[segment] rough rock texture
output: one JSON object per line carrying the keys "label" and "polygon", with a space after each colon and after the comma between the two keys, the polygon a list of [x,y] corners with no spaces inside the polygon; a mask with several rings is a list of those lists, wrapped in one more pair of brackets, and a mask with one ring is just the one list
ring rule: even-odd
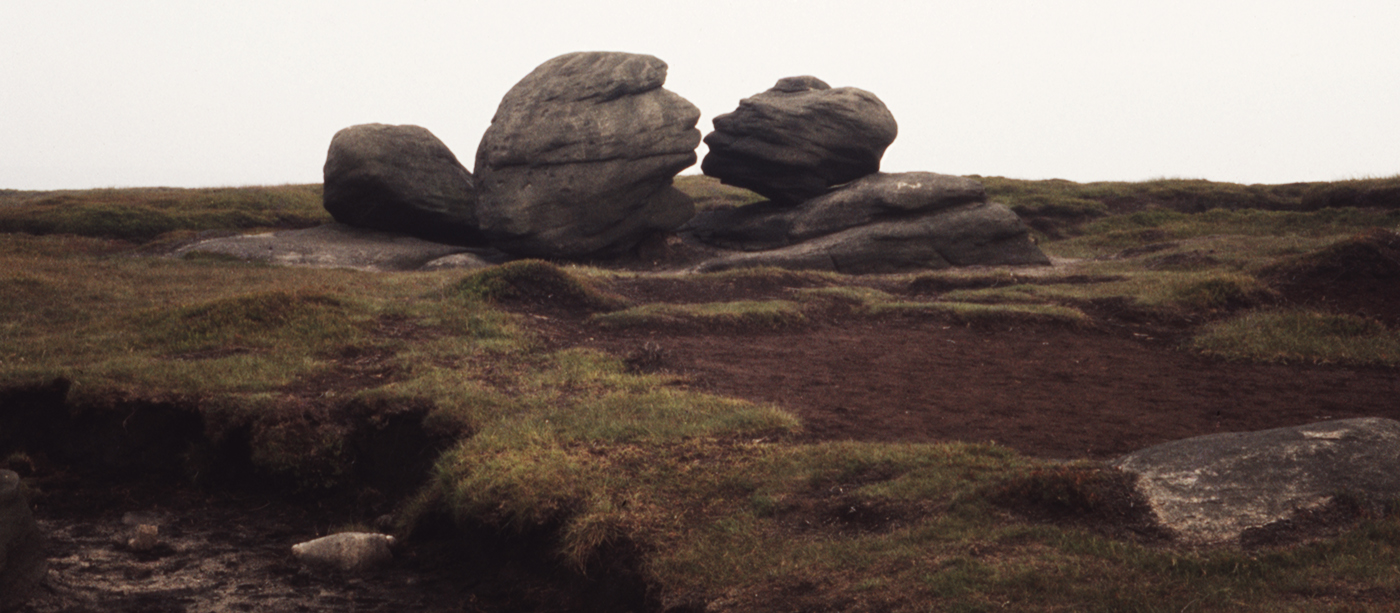
{"label": "rough rock texture", "polygon": [[19,476],[11,470],[0,470],[0,611],[8,611],[16,609],[27,601],[34,588],[43,578],[47,571],[47,562],[43,546],[43,540],[28,504],[21,492]]}
{"label": "rough rock texture", "polygon": [[1118,468],[1139,475],[1138,485],[1163,525],[1177,532],[1183,541],[1202,544],[1235,541],[1248,529],[1266,526],[1327,504],[1336,494],[1349,494],[1375,503],[1400,496],[1400,422],[1381,418],[1356,418],[1254,432],[1214,434],[1176,441],[1137,451],[1113,462]]}
{"label": "rough rock texture", "polygon": [[504,260],[504,254],[487,249],[474,249],[472,254],[466,248],[438,243],[402,235],[354,228],[336,222],[313,228],[253,235],[243,235],[208,239],[177,249],[173,255],[182,256],[192,253],[219,254],[246,260],[263,261],[282,265],[329,268],[348,268],[370,271],[398,271],[451,268],[482,268]]}
{"label": "rough rock texture", "polygon": [[728,249],[753,252],[722,257],[700,265],[703,271],[759,266],[839,271],[845,273],[878,273],[972,265],[1049,265],[1049,259],[1030,241],[1027,226],[1004,205],[985,202],[985,191],[979,182],[961,177],[922,172],[870,175],[823,196],[792,207],[767,202],[730,209],[715,209],[696,216],[683,230],[702,242]]}
{"label": "rough rock texture", "polygon": [[363,124],[342,129],[332,138],[324,168],[324,206],[338,222],[351,226],[387,232],[396,232],[445,243],[467,245],[481,244],[476,221],[476,190],[472,175],[443,143],[424,127],[408,125]]}
{"label": "rough rock texture", "polygon": [[881,156],[897,135],[897,122],[882,101],[868,91],[847,87],[834,89],[814,76],[782,78],[772,89],[741,101],[737,110],[714,118],[714,131],[703,139],[710,149],[701,166],[704,173],[731,185],[747,188],[779,203],[794,204],[819,196],[832,187],[879,171]]}
{"label": "rough rock texture", "polygon": [[696,161],[699,109],[678,95],[662,88],[668,65],[653,56],[608,52],[565,54],[542,64],[513,87],[503,99],[479,147],[475,161],[480,195],[477,211],[480,228],[498,248],[511,253],[535,257],[575,258],[624,252],[654,232],[676,229],[695,213],[692,200],[671,186],[673,176]]}
{"label": "rough rock texture", "polygon": [[361,572],[389,562],[393,557],[391,547],[394,541],[393,537],[381,534],[369,533],[346,532],[331,535],[292,546],[292,554],[301,563],[311,567],[348,572]]}

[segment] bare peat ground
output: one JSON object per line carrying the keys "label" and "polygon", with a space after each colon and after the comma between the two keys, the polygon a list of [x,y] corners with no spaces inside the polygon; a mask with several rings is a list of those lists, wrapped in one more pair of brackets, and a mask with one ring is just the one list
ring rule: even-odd
{"label": "bare peat ground", "polygon": [[[1108,459],[1151,445],[1208,433],[1255,430],[1360,416],[1400,418],[1400,374],[1395,369],[1325,365],[1277,365],[1230,362],[1194,355],[1177,347],[1191,329],[1103,307],[1089,326],[1005,322],[967,325],[934,315],[917,314],[870,317],[835,310],[810,314],[806,323],[773,329],[633,329],[613,333],[574,323],[558,327],[561,342],[578,342],[624,356],[649,355],[646,366],[688,376],[690,385],[718,394],[774,403],[799,415],[806,425],[806,439],[921,442],[992,441],[1034,457]],[[644,302],[696,302],[731,299],[709,287],[697,292],[681,284],[662,283],[669,291],[643,281],[613,284],[609,289]],[[1390,313],[1400,307],[1400,287],[1383,294],[1367,310]],[[747,297],[780,297],[789,287],[743,288]]]}
{"label": "bare peat ground", "polygon": [[[683,326],[607,329],[587,321],[586,314],[544,302],[505,305],[531,316],[552,346],[592,346],[626,358],[640,369],[676,373],[679,385],[779,405],[805,420],[803,440],[936,441],[992,441],[1036,457],[1106,459],[1157,443],[1214,432],[1254,430],[1358,416],[1400,417],[1400,373],[1396,369],[1321,365],[1268,365],[1227,362],[1193,355],[1179,347],[1193,329],[1183,322],[1158,320],[1111,303],[1084,305],[1095,321],[1084,326],[1007,321],[969,325],[929,314],[867,316],[837,304],[807,311],[806,321],[776,328]],[[43,482],[37,514],[54,537],[50,578],[25,611],[562,611],[578,599],[554,594],[550,585],[495,585],[480,579],[482,567],[454,550],[410,546],[400,551],[393,567],[359,578],[313,575],[298,568],[289,555],[290,545],[330,531],[339,517],[328,508],[247,494],[204,493],[156,485],[120,485],[98,492],[56,473]],[[612,281],[606,288],[636,303],[685,303],[790,297],[792,289],[814,285],[808,277],[778,275],[715,286],[646,275]],[[1282,300],[1364,313],[1393,325],[1400,309],[1400,286],[1363,278],[1354,292],[1343,279],[1323,286],[1298,281]],[[153,518],[161,525],[162,545],[147,553],[126,547],[134,517]],[[850,281],[900,290],[877,278]],[[1346,300],[1320,301],[1319,288]],[[485,560],[498,559],[499,551],[484,551]]]}

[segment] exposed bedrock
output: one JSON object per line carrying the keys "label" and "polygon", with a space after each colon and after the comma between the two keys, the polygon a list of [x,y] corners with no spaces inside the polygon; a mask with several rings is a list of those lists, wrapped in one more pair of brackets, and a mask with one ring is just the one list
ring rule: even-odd
{"label": "exposed bedrock", "polygon": [[512,254],[535,257],[576,258],[625,252],[653,232],[674,230],[695,214],[692,199],[671,187],[674,175],[695,163],[700,134],[696,126],[700,110],[680,96],[663,88],[668,65],[653,56],[611,52],[584,52],[564,55],[545,62],[514,86],[503,99],[477,150],[475,171],[481,191],[477,209],[479,226],[495,247]]}
{"label": "exposed bedrock", "polygon": [[324,168],[323,205],[338,222],[354,227],[405,234],[436,242],[463,245],[481,245],[476,218],[476,190],[472,175],[446,146],[427,129],[412,125],[361,124],[340,130],[332,139]]}
{"label": "exposed bedrock", "polygon": [[731,209],[716,209],[699,214],[683,229],[699,240],[715,246],[747,252],[710,260],[699,267],[703,271],[762,266],[836,271],[846,273],[879,273],[973,265],[1046,265],[1050,261],[1029,238],[1029,228],[1006,206],[987,202],[982,184],[967,178],[923,172],[871,175],[794,207],[765,202]]}
{"label": "exposed bedrock", "polygon": [[829,188],[879,171],[882,155],[898,134],[896,120],[881,100],[872,93],[852,87],[833,88],[813,76],[782,78],[773,88],[741,101],[736,111],[715,117],[714,131],[703,139],[710,149],[702,164],[703,172],[727,184],[750,189],[780,204],[795,204],[824,194]]}

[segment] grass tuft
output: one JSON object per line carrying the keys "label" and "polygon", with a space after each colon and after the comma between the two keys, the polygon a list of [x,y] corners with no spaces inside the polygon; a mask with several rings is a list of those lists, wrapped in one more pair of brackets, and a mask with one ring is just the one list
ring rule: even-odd
{"label": "grass tuft", "polygon": [[465,297],[499,303],[529,303],[562,308],[573,308],[591,311],[609,311],[624,307],[625,300],[597,289],[590,281],[568,272],[556,265],[540,260],[518,260],[478,271],[462,279],[452,288],[454,292]]}
{"label": "grass tuft", "polygon": [[1268,310],[1252,312],[1208,326],[1192,340],[1191,346],[1201,353],[1228,359],[1286,363],[1338,363],[1394,366],[1400,363],[1400,334],[1373,320],[1351,315],[1322,313],[1298,310]]}
{"label": "grass tuft", "polygon": [[751,204],[767,200],[763,196],[742,188],[725,185],[718,179],[703,175],[682,175],[676,177],[673,182],[675,188],[691,197],[694,201],[697,210],[705,210],[717,208],[729,208]]}
{"label": "grass tuft", "polygon": [[781,300],[763,301],[739,301],[719,303],[684,304],[649,304],[609,313],[593,315],[590,319],[602,326],[610,328],[680,326],[712,326],[776,328],[801,322],[805,319],[797,303]]}

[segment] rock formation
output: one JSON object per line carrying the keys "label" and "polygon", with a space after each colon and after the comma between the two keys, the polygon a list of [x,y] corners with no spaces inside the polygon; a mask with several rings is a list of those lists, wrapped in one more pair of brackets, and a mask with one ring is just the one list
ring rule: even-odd
{"label": "rock formation", "polygon": [[818,78],[807,76],[780,79],[772,89],[741,101],[737,110],[714,118],[714,131],[703,139],[710,149],[701,166],[704,173],[725,183],[752,190],[778,203],[795,204],[824,194],[829,188],[877,172],[884,152],[897,136],[897,125],[892,114],[873,93],[851,87],[833,88]]}
{"label": "rock formation", "polygon": [[970,265],[1046,265],[1050,262],[1030,240],[1028,227],[1004,205],[987,202],[983,186],[973,179],[923,172],[869,175],[820,197],[792,206],[766,202],[730,209],[716,209],[699,214],[683,229],[704,243],[749,252],[715,259],[700,265],[702,271],[761,266],[838,271],[844,273],[880,273]]}
{"label": "rock formation", "polygon": [[20,488],[19,476],[14,471],[0,470],[0,611],[15,610],[26,602],[35,586],[40,582],[47,572],[47,561],[43,548],[43,540],[28,504]]}
{"label": "rock formation", "polygon": [[1203,544],[1233,542],[1250,529],[1264,527],[1327,504],[1336,494],[1348,494],[1376,504],[1400,496],[1400,422],[1379,418],[1356,418],[1254,432],[1214,434],[1171,442],[1134,452],[1114,462],[1119,469],[1139,475],[1138,487],[1163,525],[1177,532],[1184,541]]}
{"label": "rock formation", "polygon": [[514,86],[504,97],[477,150],[475,170],[481,192],[477,210],[480,228],[496,247],[516,255],[552,258],[575,258],[624,252],[654,232],[675,229],[695,213],[692,201],[670,185],[675,174],[696,162],[699,109],[678,95],[662,88],[668,65],[653,56],[622,53],[590,52],[568,54],[546,61]]}
{"label": "rock formation", "polygon": [[324,168],[324,206],[338,222],[355,227],[406,234],[441,243],[464,245],[480,245],[476,216],[476,195],[473,177],[444,144],[425,128],[409,125],[362,124],[342,129],[332,138]]}

